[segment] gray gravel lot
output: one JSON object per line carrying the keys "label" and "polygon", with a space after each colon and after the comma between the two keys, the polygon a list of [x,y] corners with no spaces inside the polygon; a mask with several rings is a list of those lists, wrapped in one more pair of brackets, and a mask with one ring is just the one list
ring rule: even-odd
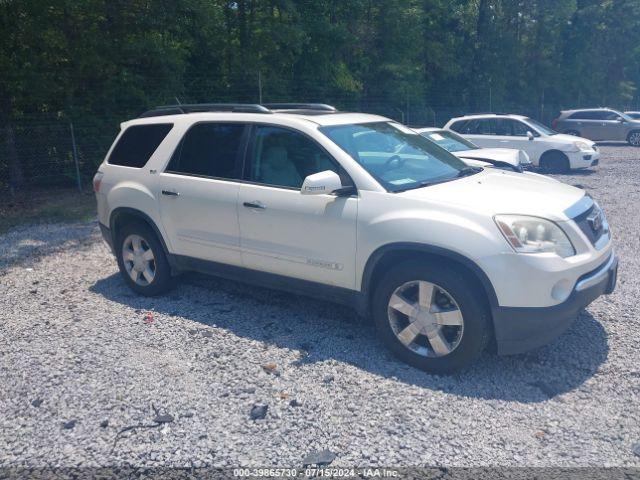
{"label": "gray gravel lot", "polygon": [[[398,362],[387,353],[369,325],[363,324],[347,309],[299,297],[196,275],[187,275],[175,290],[163,297],[151,299],[135,296],[119,278],[114,260],[101,240],[95,223],[18,228],[0,238],[0,467],[152,465],[179,466],[301,466],[308,452],[327,449],[337,455],[332,465],[565,466],[640,466],[634,447],[640,442],[638,399],[640,384],[638,301],[640,290],[640,149],[619,145],[602,146],[603,160],[595,171],[557,177],[568,183],[581,185],[600,201],[612,227],[621,263],[617,292],[594,302],[567,333],[550,345],[525,355],[498,357],[488,354],[472,369],[451,377],[431,376]],[[251,419],[252,407],[268,405],[264,419]]]}

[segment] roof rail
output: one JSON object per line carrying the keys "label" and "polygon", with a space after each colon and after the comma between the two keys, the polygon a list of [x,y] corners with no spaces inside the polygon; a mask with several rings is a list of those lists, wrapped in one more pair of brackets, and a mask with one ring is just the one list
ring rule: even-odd
{"label": "roof rail", "polygon": [[473,112],[471,113],[465,113],[464,116],[481,115],[510,115],[509,113],[499,112]]}
{"label": "roof rail", "polygon": [[265,114],[272,113],[269,109],[264,106],[257,104],[236,104],[232,103],[226,104],[204,103],[202,104],[187,104],[159,106],[151,110],[142,113],[139,118],[190,113],[205,112],[228,112],[251,113],[261,113]]}
{"label": "roof rail", "polygon": [[200,104],[184,104],[159,106],[152,109],[141,114],[139,118],[202,112],[226,112],[249,113],[258,113],[267,114],[276,111],[297,111],[295,110],[314,112],[338,112],[336,108],[330,105],[319,103],[275,103],[257,104],[217,103],[204,103]]}
{"label": "roof rail", "polygon": [[319,103],[264,103],[263,106],[271,110],[311,110],[316,111],[337,112],[338,110],[333,106],[327,104]]}

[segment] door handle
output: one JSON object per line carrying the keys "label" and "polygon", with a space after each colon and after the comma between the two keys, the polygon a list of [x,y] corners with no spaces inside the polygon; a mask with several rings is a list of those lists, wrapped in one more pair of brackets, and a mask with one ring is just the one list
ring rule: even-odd
{"label": "door handle", "polygon": [[162,190],[162,194],[168,196],[177,196],[181,195],[179,193],[174,191]]}
{"label": "door handle", "polygon": [[243,206],[248,208],[257,209],[266,209],[266,206],[260,202],[259,201],[255,201],[253,202],[243,202]]}

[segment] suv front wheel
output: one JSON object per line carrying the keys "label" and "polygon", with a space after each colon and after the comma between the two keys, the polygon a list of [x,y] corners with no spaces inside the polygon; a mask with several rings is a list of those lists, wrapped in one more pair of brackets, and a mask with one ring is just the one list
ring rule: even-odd
{"label": "suv front wheel", "polygon": [[636,130],[631,132],[630,132],[627,138],[628,143],[633,146],[640,146],[640,131]]}
{"label": "suv front wheel", "polygon": [[372,307],[374,319],[382,338],[390,349],[403,361],[415,367],[434,373],[448,373],[466,366],[479,357],[489,342],[491,331],[489,316],[482,294],[475,282],[462,272],[440,263],[408,262],[399,265],[390,270],[380,282],[376,289]]}
{"label": "suv front wheel", "polygon": [[162,246],[153,231],[146,225],[138,223],[125,225],[119,233],[117,243],[117,260],[120,271],[125,281],[131,289],[140,294],[147,296],[157,295],[166,291],[172,286],[171,270]]}

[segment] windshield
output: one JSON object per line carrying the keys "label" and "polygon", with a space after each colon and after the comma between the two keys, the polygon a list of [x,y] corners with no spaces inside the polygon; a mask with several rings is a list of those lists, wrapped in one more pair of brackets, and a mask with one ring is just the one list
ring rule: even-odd
{"label": "windshield", "polygon": [[437,131],[427,131],[421,132],[421,135],[437,144],[448,151],[451,152],[474,150],[479,148],[471,142],[465,139],[456,133],[445,130],[439,130]]}
{"label": "windshield", "polygon": [[426,139],[419,134],[395,122],[376,122],[374,123],[340,125],[323,127],[319,130],[333,141],[363,167],[387,190],[394,192],[417,188],[454,179],[469,173],[467,165],[462,161],[434,143]]}
{"label": "windshield", "polygon": [[548,135],[556,135],[559,133],[558,132],[535,120],[530,118],[525,119],[530,125],[535,127],[537,129],[542,133]]}

